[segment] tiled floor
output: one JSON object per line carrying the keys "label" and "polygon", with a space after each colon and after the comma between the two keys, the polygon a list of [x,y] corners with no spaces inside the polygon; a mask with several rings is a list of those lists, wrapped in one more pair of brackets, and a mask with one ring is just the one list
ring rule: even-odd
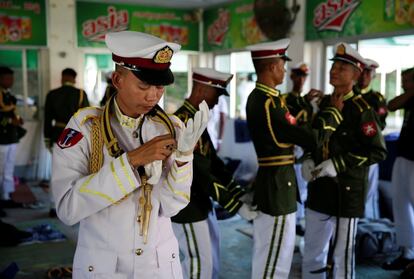
{"label": "tiled floor", "polygon": [[[240,231],[247,231],[251,230],[251,224],[236,216],[230,219],[219,221],[221,232],[221,264],[220,279],[227,279],[231,278],[244,279],[250,278],[251,269],[252,247],[252,239]],[[69,227],[59,224],[59,220],[55,219],[48,219],[48,207],[41,209],[25,209],[21,208],[15,209],[7,209],[8,216],[2,220],[9,223],[14,224],[40,219],[45,220],[51,220],[59,225],[59,229],[70,239],[72,243],[76,242],[77,226]],[[398,278],[399,272],[387,272],[381,269],[375,261],[357,266],[357,274],[356,278],[383,279],[389,279]],[[300,278],[301,274],[300,268],[301,262],[301,257],[299,251],[295,252],[291,272],[289,278]],[[32,183],[31,188],[33,192],[38,199],[46,204],[48,203],[48,195],[39,187]],[[31,274],[26,271],[19,273],[19,278],[44,278],[44,271],[41,275]],[[48,247],[42,246],[37,246],[39,252],[44,256],[48,254]],[[42,268],[41,259],[41,255],[37,255],[36,250],[29,253],[34,253],[33,257],[40,256],[40,259],[36,259],[37,267]],[[15,257],[19,256],[14,253],[10,253],[11,250],[6,250],[0,247],[0,254],[4,253],[7,251]],[[74,249],[67,249],[69,254],[62,258],[70,258]],[[45,272],[49,266],[43,266]],[[49,249],[56,249],[54,245]],[[5,267],[0,265],[0,269]],[[12,261],[18,259],[9,259]]]}

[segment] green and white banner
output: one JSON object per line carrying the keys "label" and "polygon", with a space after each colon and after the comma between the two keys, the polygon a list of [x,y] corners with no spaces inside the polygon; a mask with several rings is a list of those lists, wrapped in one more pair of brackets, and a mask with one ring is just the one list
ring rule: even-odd
{"label": "green and white banner", "polygon": [[45,0],[34,0],[30,1],[24,0],[10,0],[6,1],[0,1],[0,45],[32,46],[47,46],[47,41],[46,15],[45,6]]}
{"label": "green and white banner", "polygon": [[77,1],[76,6],[77,35],[79,47],[105,47],[104,40],[105,34],[109,32],[124,30],[130,30],[143,32],[152,34],[171,42],[176,42],[182,45],[182,50],[198,50],[198,23],[196,14],[191,10],[185,10],[166,8],[151,7],[136,5],[89,2]]}
{"label": "green and white banner", "polygon": [[396,32],[412,30],[414,33],[414,0],[306,0],[306,40],[314,40],[349,37],[364,35],[374,35],[384,33]]}
{"label": "green and white banner", "polygon": [[239,0],[230,4],[224,5],[218,8],[211,9],[204,11],[203,19],[204,21],[204,51],[209,51],[229,49],[237,49],[245,47],[247,45],[253,44],[268,40],[259,28],[254,15],[254,0]]}

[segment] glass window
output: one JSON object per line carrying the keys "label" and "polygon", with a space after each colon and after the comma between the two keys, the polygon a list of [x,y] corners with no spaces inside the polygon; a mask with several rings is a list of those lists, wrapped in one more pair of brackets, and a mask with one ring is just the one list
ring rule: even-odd
{"label": "glass window", "polygon": [[255,86],[255,82],[257,78],[251,58],[250,52],[239,52],[231,54],[234,56],[234,60],[238,62],[236,65],[236,72],[235,76],[236,88],[236,118],[246,119],[246,110],[245,110],[248,97],[254,88]]}
{"label": "glass window", "polygon": [[[0,51],[0,56],[1,66],[5,66],[11,68],[14,72],[14,83],[11,89],[12,94],[17,98],[17,113],[26,120],[33,120],[39,118],[38,111],[39,104],[40,88],[38,64],[38,50],[8,50],[4,49]],[[22,66],[26,63],[25,67]],[[24,76],[26,74],[26,79]],[[24,73],[25,68],[26,72]]]}
{"label": "glass window", "polygon": [[168,86],[164,95],[164,108],[167,113],[174,113],[183,103],[188,94],[188,63],[189,55],[179,53],[174,55],[171,61],[171,69],[174,74],[174,83]]}
{"label": "glass window", "polygon": [[[403,36],[384,38],[365,40],[359,41],[359,52],[363,57],[373,59],[379,63],[379,67],[376,71],[376,77],[373,81],[372,85],[374,89],[382,93],[388,101],[401,94],[402,93],[401,82],[401,71],[414,65],[414,56],[411,54],[414,47],[414,35],[410,35],[408,36]],[[398,111],[394,112],[390,112],[387,118],[387,131],[399,130],[402,124],[403,116],[402,111]]]}
{"label": "glass window", "polygon": [[93,106],[99,106],[102,99],[105,93],[106,88],[107,84],[107,78],[110,78],[112,72],[115,68],[115,64],[112,60],[111,54],[85,54],[84,71],[84,89],[88,97],[89,102]]}

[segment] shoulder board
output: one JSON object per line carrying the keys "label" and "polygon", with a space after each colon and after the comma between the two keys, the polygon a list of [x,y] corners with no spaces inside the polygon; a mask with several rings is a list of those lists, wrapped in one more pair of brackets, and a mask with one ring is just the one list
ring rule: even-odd
{"label": "shoulder board", "polygon": [[182,122],[181,119],[177,116],[173,114],[168,114],[168,118],[169,117],[171,121],[174,126],[174,127],[179,128],[181,128],[183,124],[183,120]]}
{"label": "shoulder board", "polygon": [[182,109],[178,110],[175,114],[174,112],[174,115],[179,118],[182,122],[187,123],[187,122],[190,118],[190,113],[186,110],[180,110]]}
{"label": "shoulder board", "polygon": [[82,125],[86,122],[101,115],[103,111],[103,109],[99,107],[91,107],[80,108],[73,116],[74,117],[78,119],[78,120],[81,124]]}
{"label": "shoulder board", "polygon": [[362,112],[371,108],[367,101],[360,95],[358,95],[354,97],[353,96],[352,101],[357,108],[358,108],[360,112]]}
{"label": "shoulder board", "polygon": [[379,92],[377,91],[373,91],[373,93],[380,101],[384,101],[385,99],[383,95]]}

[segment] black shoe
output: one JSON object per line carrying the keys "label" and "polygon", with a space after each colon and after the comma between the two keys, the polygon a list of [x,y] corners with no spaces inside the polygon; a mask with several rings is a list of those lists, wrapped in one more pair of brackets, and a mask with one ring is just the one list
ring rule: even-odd
{"label": "black shoe", "polygon": [[52,208],[49,210],[49,217],[52,218],[56,218],[57,216],[56,209]]}
{"label": "black shoe", "polygon": [[401,270],[406,268],[408,264],[414,262],[414,259],[408,259],[404,257],[401,254],[401,256],[394,260],[390,262],[385,262],[382,266],[383,269],[388,270]]}
{"label": "black shoe", "polygon": [[305,233],[305,229],[301,226],[303,225],[297,224],[296,227],[296,235],[303,237]]}

